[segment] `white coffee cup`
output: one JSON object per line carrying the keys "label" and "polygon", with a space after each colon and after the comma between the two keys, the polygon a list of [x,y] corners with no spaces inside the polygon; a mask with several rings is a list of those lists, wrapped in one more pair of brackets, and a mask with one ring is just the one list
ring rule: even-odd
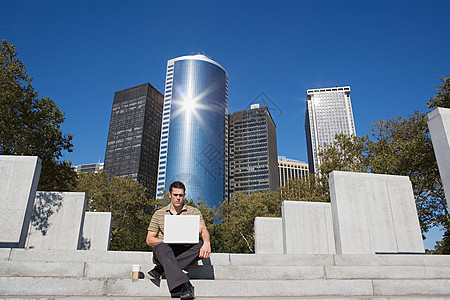
{"label": "white coffee cup", "polygon": [[132,268],[132,281],[134,282],[138,280],[139,276],[140,268],[141,268],[140,265],[133,265]]}

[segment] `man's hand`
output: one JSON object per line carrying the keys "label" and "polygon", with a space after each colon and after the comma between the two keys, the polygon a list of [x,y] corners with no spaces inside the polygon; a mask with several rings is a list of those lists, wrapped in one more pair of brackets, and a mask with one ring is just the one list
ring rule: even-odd
{"label": "man's hand", "polygon": [[211,253],[210,236],[205,224],[204,221],[201,221],[200,224],[200,232],[202,237],[203,243],[203,245],[200,250],[199,255],[200,258],[209,258]]}
{"label": "man's hand", "polygon": [[199,255],[200,258],[209,258],[211,253],[211,249],[210,244],[209,242],[204,242],[203,245],[200,250]]}

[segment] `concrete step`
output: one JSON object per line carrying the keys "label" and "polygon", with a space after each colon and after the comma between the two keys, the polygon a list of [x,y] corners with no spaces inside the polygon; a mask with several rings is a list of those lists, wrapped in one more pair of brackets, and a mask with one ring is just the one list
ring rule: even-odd
{"label": "concrete step", "polygon": [[[262,265],[291,266],[295,265],[300,266],[414,266],[450,266],[450,255],[387,254],[371,255],[338,254],[334,255],[325,254],[313,255],[273,254],[243,254],[213,253],[209,259],[205,259],[199,262],[199,264],[210,265],[226,265],[255,266]],[[49,250],[0,248],[0,261],[43,261],[113,263],[148,264],[152,262],[152,252],[117,251],[81,250]]]}
{"label": "concrete step", "polygon": [[[273,280],[269,282],[264,280],[193,280],[192,282],[195,287],[195,292],[198,297],[326,297],[368,297],[372,296],[383,297],[435,296],[450,297],[450,280]],[[4,297],[14,296],[55,297],[59,296],[122,297],[168,297],[168,292],[165,280],[155,283],[145,279],[134,282],[130,279],[55,278],[7,277],[0,277],[0,294]]]}
{"label": "concrete step", "polygon": [[[253,298],[270,299],[306,299],[329,298],[340,299],[344,297],[367,299],[393,299],[429,297],[450,297],[450,256],[412,255],[268,255],[213,253],[210,259],[203,260],[187,269],[189,275],[196,289],[197,298],[240,299]],[[0,249],[0,298],[24,299],[39,298],[64,299],[73,297],[82,299],[87,298],[140,299],[168,299],[168,292],[165,280],[157,281],[150,281],[145,273],[153,267],[151,252],[131,252],[64,250]],[[141,264],[141,270],[146,277],[135,282],[130,281],[132,264]]]}
{"label": "concrete step", "polygon": [[[240,280],[276,280],[315,279],[450,279],[450,266],[270,266],[259,266],[219,265],[215,266],[209,265],[198,265],[187,267],[188,276],[193,279]],[[108,263],[77,262],[9,261],[0,261],[0,276],[7,277],[19,276],[24,277],[41,277],[104,278],[127,279],[131,277],[132,264],[118,263],[114,264]],[[145,264],[141,266],[142,275],[147,276],[147,271],[153,268],[154,264]]]}

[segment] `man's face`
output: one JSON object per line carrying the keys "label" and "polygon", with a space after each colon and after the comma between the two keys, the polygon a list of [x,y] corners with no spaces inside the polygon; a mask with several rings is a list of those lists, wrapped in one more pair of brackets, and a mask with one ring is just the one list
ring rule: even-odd
{"label": "man's face", "polygon": [[173,188],[169,195],[170,196],[172,205],[176,208],[179,208],[183,206],[183,202],[185,195],[184,190],[179,188]]}

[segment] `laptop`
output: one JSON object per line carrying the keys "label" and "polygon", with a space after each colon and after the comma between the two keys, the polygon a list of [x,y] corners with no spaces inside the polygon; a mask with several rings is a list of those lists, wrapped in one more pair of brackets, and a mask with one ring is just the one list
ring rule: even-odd
{"label": "laptop", "polygon": [[165,215],[164,224],[164,243],[174,244],[178,243],[193,244],[199,242],[199,230],[200,216],[196,215]]}

